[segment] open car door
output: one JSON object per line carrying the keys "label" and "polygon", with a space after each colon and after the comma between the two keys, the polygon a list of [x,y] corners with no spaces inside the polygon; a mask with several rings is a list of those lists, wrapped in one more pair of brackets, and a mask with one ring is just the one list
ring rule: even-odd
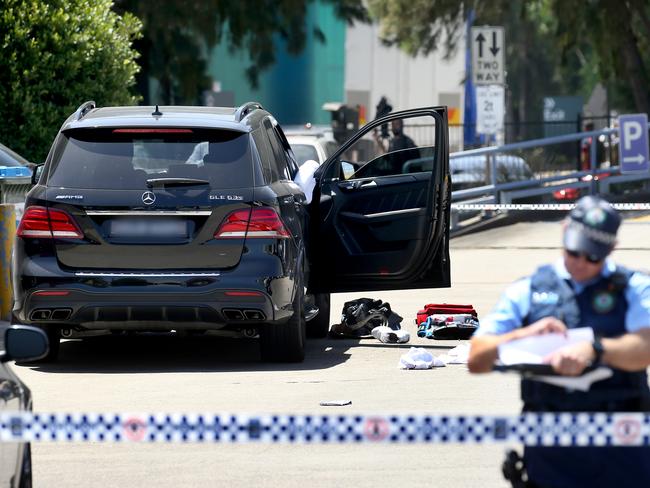
{"label": "open car door", "polygon": [[396,112],[367,124],[324,163],[317,172],[310,223],[310,289],[315,293],[444,287],[450,286],[449,231],[451,188],[449,169],[447,107],[433,107]]}

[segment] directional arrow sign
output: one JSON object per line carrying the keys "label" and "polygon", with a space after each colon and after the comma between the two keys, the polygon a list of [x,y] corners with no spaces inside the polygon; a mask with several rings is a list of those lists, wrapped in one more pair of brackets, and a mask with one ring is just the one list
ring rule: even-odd
{"label": "directional arrow sign", "polygon": [[646,172],[650,171],[647,114],[628,114],[619,116],[619,157],[621,173],[638,172]]}
{"label": "directional arrow sign", "polygon": [[504,53],[505,49],[504,38],[504,28],[499,26],[482,26],[480,27],[472,27],[471,31],[472,59],[472,68],[473,82],[477,85],[502,85],[505,83],[504,76],[504,70],[505,62]]}

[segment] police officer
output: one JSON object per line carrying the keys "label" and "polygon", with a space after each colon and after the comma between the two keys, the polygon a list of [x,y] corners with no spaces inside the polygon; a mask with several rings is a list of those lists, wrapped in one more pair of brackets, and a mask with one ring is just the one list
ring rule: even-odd
{"label": "police officer", "polygon": [[[585,342],[562,348],[548,356],[547,361],[559,375],[578,376],[592,363],[601,363],[613,369],[613,377],[594,383],[588,392],[572,390],[529,379],[522,379],[521,392],[525,412],[596,411],[616,412],[649,411],[650,399],[646,369],[650,362],[650,276],[615,265],[608,257],[615,245],[620,218],[611,205],[599,197],[589,196],[580,199],[563,224],[563,257],[553,264],[540,267],[529,277],[517,281],[507,289],[491,314],[482,321],[471,342],[469,369],[473,373],[489,372],[498,356],[498,344],[526,337],[550,333],[563,333],[567,328],[592,327],[596,338],[593,343]],[[549,487],[650,486],[650,449],[641,447],[525,447],[524,462],[530,486]]]}

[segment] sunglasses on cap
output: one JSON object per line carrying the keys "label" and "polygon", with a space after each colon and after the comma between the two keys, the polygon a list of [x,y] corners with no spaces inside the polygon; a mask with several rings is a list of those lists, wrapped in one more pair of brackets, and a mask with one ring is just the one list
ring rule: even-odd
{"label": "sunglasses on cap", "polygon": [[582,252],[568,249],[565,249],[568,255],[572,257],[578,259],[576,258],[584,257],[588,262],[593,264],[597,264],[603,261],[604,258],[600,258],[596,256],[587,254]]}

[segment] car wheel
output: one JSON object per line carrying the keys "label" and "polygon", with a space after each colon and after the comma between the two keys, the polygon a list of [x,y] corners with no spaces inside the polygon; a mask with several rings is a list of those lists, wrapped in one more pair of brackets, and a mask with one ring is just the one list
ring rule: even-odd
{"label": "car wheel", "polygon": [[325,338],[328,333],[330,325],[330,301],[331,295],[328,293],[322,293],[320,294],[315,294],[314,299],[315,305],[319,310],[318,314],[307,324],[307,335],[311,338]]}
{"label": "car wheel", "polygon": [[303,362],[305,355],[306,329],[306,324],[304,316],[304,290],[301,280],[297,285],[297,289],[293,303],[293,307],[294,313],[286,324],[267,324],[262,327],[260,331],[260,350],[263,361],[280,362]]}
{"label": "car wheel", "polygon": [[32,488],[32,471],[31,450],[31,446],[28,442],[25,446],[23,453],[23,459],[21,467],[21,471],[19,488]]}

